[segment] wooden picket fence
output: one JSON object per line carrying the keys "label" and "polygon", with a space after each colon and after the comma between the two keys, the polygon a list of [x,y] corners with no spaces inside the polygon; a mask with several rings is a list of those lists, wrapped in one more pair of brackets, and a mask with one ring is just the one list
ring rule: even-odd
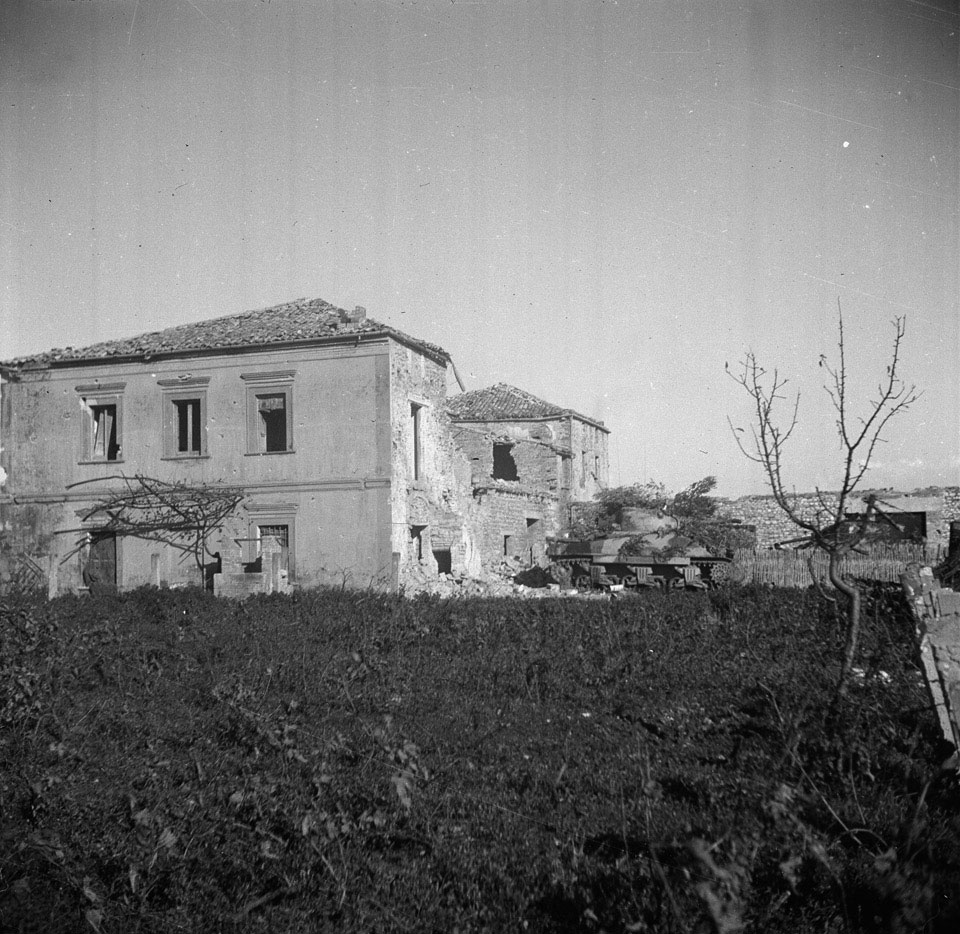
{"label": "wooden picket fence", "polygon": [[[808,587],[812,584],[808,562],[810,551],[759,549],[740,549],[734,555],[735,576],[744,582],[761,583],[784,587]],[[881,546],[873,546],[868,554],[848,556],[842,565],[847,574],[860,579],[896,582],[907,565],[914,562],[935,567],[942,559],[942,547],[938,545],[889,544]],[[813,552],[813,568],[819,579],[827,579],[828,557],[821,552]]]}

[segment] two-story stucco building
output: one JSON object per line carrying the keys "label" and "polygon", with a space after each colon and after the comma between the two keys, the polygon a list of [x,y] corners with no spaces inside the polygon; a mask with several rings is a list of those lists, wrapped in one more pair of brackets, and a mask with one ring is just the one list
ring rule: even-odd
{"label": "two-story stucco building", "polygon": [[[113,534],[87,518],[91,507],[133,476],[243,491],[243,505],[214,535],[209,548],[221,554],[225,572],[255,565],[263,542],[279,545],[285,578],[302,587],[333,583],[396,589],[410,572],[474,574],[512,551],[503,541],[533,541],[562,522],[561,505],[575,492],[588,496],[606,477],[606,428],[560,409],[496,426],[496,417],[468,424],[470,393],[460,396],[456,436],[447,396],[448,353],[368,318],[362,308],[350,313],[319,300],[299,301],[82,348],[53,351],[0,364],[3,489],[0,504],[5,565],[22,558],[49,571],[52,592],[83,589],[84,570],[96,563],[98,577],[125,589],[145,584],[197,582],[198,568],[183,552],[148,538]],[[557,475],[502,480],[490,446],[490,483],[493,494],[513,497],[523,508],[497,512],[479,478],[475,445],[457,442],[459,438],[510,438],[522,466],[524,437],[556,450]],[[589,448],[585,439],[591,431],[597,443]]]}

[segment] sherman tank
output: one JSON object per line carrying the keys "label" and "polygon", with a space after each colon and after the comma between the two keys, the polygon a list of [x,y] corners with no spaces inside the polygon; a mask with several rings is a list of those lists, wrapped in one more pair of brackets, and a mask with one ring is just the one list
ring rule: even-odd
{"label": "sherman tank", "polygon": [[548,542],[547,555],[562,577],[569,578],[571,586],[584,590],[622,585],[629,589],[652,588],[671,589],[705,589],[724,578],[731,558],[717,556],[679,532],[677,519],[663,514],[628,508],[623,513],[620,529],[602,536],[579,540],[561,537]]}

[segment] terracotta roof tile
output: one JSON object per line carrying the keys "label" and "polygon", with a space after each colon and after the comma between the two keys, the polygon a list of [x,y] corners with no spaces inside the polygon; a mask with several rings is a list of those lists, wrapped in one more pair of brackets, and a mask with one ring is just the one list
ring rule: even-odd
{"label": "terracotta roof tile", "polygon": [[447,410],[453,421],[502,421],[551,418],[572,416],[603,428],[603,422],[582,415],[573,410],[557,406],[523,390],[505,383],[499,383],[491,387],[462,393],[449,399],[447,403]]}
{"label": "terracotta roof tile", "polygon": [[152,356],[178,356],[205,352],[226,351],[279,344],[292,344],[342,336],[383,335],[423,350],[433,356],[448,359],[448,354],[439,346],[418,340],[358,313],[348,312],[320,299],[299,299],[281,305],[178,326],[129,338],[103,342],[80,348],[69,347],[4,362],[5,367],[16,369],[97,361],[107,359]]}

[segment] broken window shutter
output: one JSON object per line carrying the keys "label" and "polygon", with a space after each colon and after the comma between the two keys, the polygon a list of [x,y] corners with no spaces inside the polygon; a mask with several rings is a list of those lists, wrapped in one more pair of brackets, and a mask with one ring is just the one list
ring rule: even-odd
{"label": "broken window shutter", "polygon": [[94,457],[99,457],[104,456],[105,449],[104,434],[103,430],[102,413],[94,410],[93,417],[94,438],[93,441],[92,453]]}
{"label": "broken window shutter", "polygon": [[106,407],[102,407],[96,410],[95,424],[96,426],[95,434],[94,453],[96,457],[108,457],[108,448],[112,435],[113,415],[110,409]]}

